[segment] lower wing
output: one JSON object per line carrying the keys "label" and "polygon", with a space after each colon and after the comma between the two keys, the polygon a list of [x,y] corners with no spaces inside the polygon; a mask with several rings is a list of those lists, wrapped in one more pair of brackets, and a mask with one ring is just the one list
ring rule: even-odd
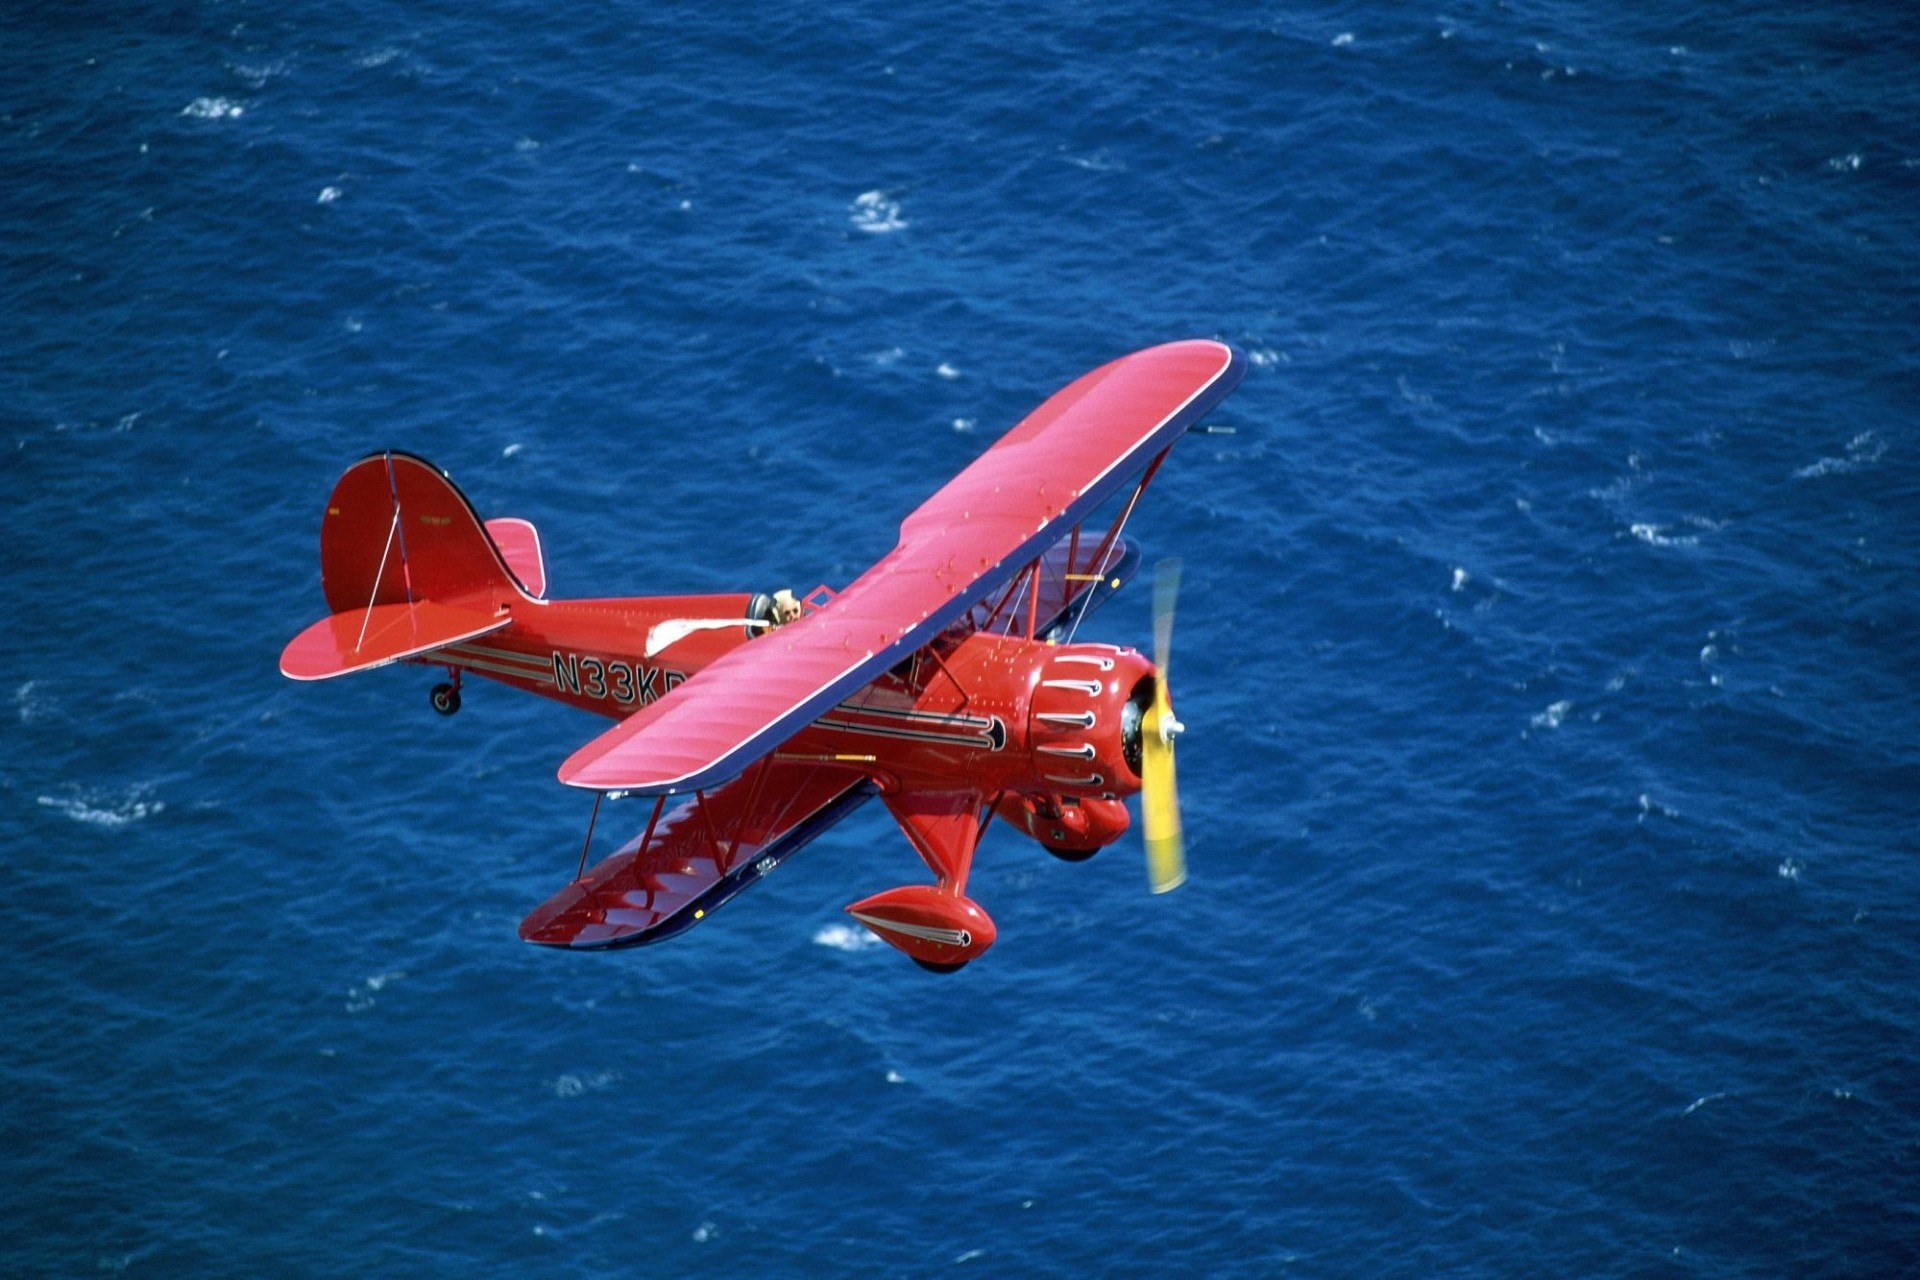
{"label": "lower wing", "polygon": [[521,923],[519,934],[524,941],[570,949],[605,949],[641,945],[672,937],[697,923],[867,799],[874,789],[862,776],[831,765],[768,757],[736,780],[658,814],[648,834],[632,840],[540,906]]}

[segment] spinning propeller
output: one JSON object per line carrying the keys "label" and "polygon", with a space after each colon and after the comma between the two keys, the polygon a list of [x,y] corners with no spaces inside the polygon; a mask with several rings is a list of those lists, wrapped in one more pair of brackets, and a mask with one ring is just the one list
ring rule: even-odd
{"label": "spinning propeller", "polygon": [[1152,703],[1142,720],[1142,812],[1147,866],[1152,893],[1165,893],[1179,886],[1186,876],[1174,763],[1174,742],[1184,727],[1173,715],[1168,692],[1168,671],[1173,621],[1181,568],[1179,560],[1163,560],[1156,567],[1153,595],[1154,662],[1157,669]]}

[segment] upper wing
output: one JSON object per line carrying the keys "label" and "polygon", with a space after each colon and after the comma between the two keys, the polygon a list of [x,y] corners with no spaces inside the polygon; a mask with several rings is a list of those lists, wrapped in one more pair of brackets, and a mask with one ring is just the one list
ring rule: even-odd
{"label": "upper wing", "polygon": [[580,787],[671,793],[706,788],[729,779],[966,613],[983,594],[1005,584],[1066,528],[1086,517],[1236,386],[1245,368],[1241,354],[1223,342],[1185,341],[1142,350],[1088,373],[1050,398],[907,518],[895,549],[818,611],[724,655],[662,700],[646,707],[574,753],[559,769],[560,781]]}

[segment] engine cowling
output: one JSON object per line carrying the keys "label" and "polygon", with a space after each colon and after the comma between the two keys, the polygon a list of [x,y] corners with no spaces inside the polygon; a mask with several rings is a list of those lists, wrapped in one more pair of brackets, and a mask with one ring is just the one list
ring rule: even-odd
{"label": "engine cowling", "polygon": [[1103,645],[1070,645],[1051,651],[1040,667],[1029,705],[1027,742],[1036,781],[1052,795],[1084,800],[1117,801],[1140,790],[1140,725],[1153,697],[1155,669],[1139,652]]}

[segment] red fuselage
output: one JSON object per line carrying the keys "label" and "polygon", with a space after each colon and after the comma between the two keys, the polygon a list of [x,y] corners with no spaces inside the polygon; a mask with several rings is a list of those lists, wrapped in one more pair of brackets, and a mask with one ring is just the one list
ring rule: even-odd
{"label": "red fuselage", "polygon": [[[952,789],[957,778],[996,802],[1001,815],[1056,849],[1089,850],[1110,842],[1127,828],[1123,800],[1140,789],[1137,737],[1140,712],[1151,698],[1152,664],[1133,650],[1098,644],[1056,644],[956,628],[904,663],[843,701],[781,747],[775,758],[833,761],[872,780],[882,795]],[[744,644],[778,644],[779,632],[765,634],[747,625],[748,594],[518,603],[513,627],[440,651],[460,669],[619,721],[661,697],[722,655]],[[647,658],[648,635],[664,621],[740,617],[742,625],[697,629]]]}

